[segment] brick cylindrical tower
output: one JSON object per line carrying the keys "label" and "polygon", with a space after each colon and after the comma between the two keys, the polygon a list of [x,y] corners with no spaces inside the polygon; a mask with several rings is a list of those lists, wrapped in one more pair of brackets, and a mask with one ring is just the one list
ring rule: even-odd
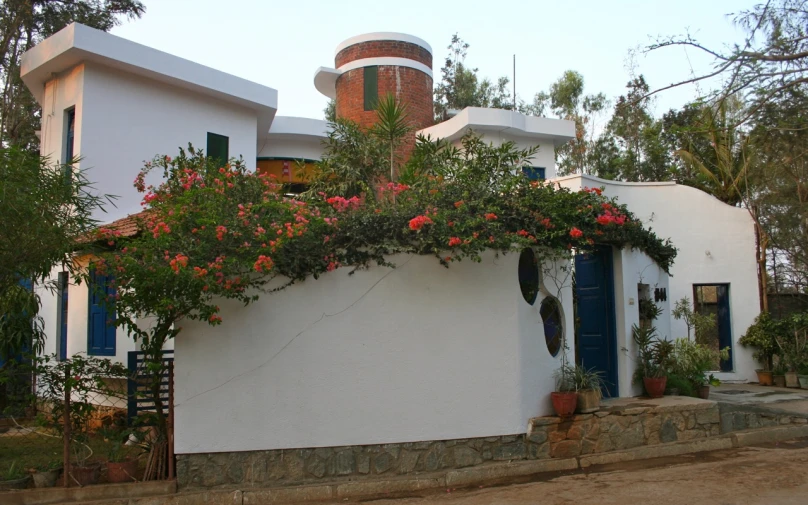
{"label": "brick cylindrical tower", "polygon": [[337,46],[335,58],[335,69],[320,68],[315,76],[315,85],[322,92],[336,101],[336,117],[350,119],[365,127],[371,127],[376,119],[375,105],[377,100],[391,94],[406,106],[407,115],[414,130],[404,143],[400,152],[406,158],[411,151],[415,138],[415,131],[434,124],[433,99],[432,50],[428,43],[414,36],[400,33],[380,32],[365,34],[350,38]]}

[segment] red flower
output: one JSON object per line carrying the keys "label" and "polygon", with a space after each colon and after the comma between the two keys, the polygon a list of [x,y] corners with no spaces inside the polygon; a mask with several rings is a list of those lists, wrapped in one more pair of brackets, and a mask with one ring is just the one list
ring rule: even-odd
{"label": "red flower", "polygon": [[409,221],[409,228],[416,231],[421,229],[427,224],[432,224],[433,222],[429,217],[421,215],[422,216],[417,216]]}
{"label": "red flower", "polygon": [[462,242],[462,240],[460,238],[456,237],[451,237],[448,243],[449,247],[453,247],[461,244]]}
{"label": "red flower", "polygon": [[614,216],[603,214],[598,216],[596,220],[598,224],[603,225],[607,225],[611,223],[615,222],[615,220]]}
{"label": "red flower", "polygon": [[493,220],[497,220],[498,218],[496,214],[492,213],[488,213],[486,214],[485,215],[485,219],[490,221]]}
{"label": "red flower", "polygon": [[464,203],[465,202],[461,200],[454,203],[454,205],[456,208],[460,208]]}
{"label": "red flower", "polygon": [[583,232],[579,229],[577,227],[573,227],[570,231],[569,234],[571,237],[576,239],[581,237],[583,236]]}
{"label": "red flower", "polygon": [[265,255],[259,255],[257,259],[254,264],[254,269],[256,272],[269,271],[273,267],[274,263],[271,258]]}

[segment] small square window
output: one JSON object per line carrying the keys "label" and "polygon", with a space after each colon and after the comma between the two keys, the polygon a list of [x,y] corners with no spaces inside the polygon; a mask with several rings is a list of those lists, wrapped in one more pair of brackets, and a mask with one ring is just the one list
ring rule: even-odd
{"label": "small square window", "polygon": [[213,133],[207,132],[207,147],[206,152],[208,157],[215,159],[222,165],[226,164],[229,159],[229,137]]}
{"label": "small square window", "polygon": [[523,174],[530,180],[545,180],[545,167],[523,167],[522,170]]}

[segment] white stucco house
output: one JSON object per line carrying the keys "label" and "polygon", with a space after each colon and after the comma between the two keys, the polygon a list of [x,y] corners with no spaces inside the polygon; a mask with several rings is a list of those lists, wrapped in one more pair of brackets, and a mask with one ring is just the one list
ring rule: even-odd
{"label": "white stucco house", "polygon": [[[221,305],[227,324],[218,328],[187,321],[174,345],[176,364],[176,453],[187,454],[403,443],[524,433],[529,418],[549,413],[554,372],[565,355],[604,372],[613,396],[630,396],[640,392],[631,379],[634,369],[630,327],[639,321],[639,299],[653,299],[663,312],[656,325],[661,337],[674,338],[686,335],[682,322],[671,319],[672,302],[686,296],[718,314],[720,343],[730,345],[733,354],[718,376],[725,380],[754,380],[752,353],[736,343],[759,311],[753,223],[744,210],[727,206],[703,192],[671,183],[621,183],[580,175],[557,178],[554,148],[573,138],[576,129],[571,121],[526,116],[515,111],[467,108],[440,124],[433,124],[431,46],[415,36],[386,32],[361,35],[338,45],[334,68],[319,68],[315,76],[315,88],[336,100],[337,114],[365,124],[373,114],[372,101],[388,89],[410,103],[419,133],[456,142],[471,129],[493,144],[511,140],[521,147],[541,146],[524,176],[552,181],[569,188],[603,187],[607,195],[616,196],[661,237],[670,237],[680,251],[670,277],[642,252],[609,248],[567,264],[540,265],[539,294],[530,300],[521,293],[521,255],[486,256],[482,263],[464,262],[445,269],[430,257],[395,257],[396,269],[375,267],[350,276],[340,268],[316,281],[300,283],[249,306]],[[100,194],[117,194],[116,205],[97,217],[108,223],[140,211],[140,199],[131,183],[145,161],[191,143],[220,158],[239,157],[280,177],[293,193],[299,183],[289,165],[296,160],[313,163],[322,157],[326,121],[276,115],[283,101],[276,90],[74,23],[24,54],[21,77],[43,107],[41,153],[59,161],[77,156]],[[42,293],[48,353],[73,354],[81,351],[121,359],[136,346],[124,335],[108,332],[102,320],[93,322],[95,304],[86,287],[64,279],[64,289],[56,297]],[[572,268],[576,268],[579,334],[574,333]]]}

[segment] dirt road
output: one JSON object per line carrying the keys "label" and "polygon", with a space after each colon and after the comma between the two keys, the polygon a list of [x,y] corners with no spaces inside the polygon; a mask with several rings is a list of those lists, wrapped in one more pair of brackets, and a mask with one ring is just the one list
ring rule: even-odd
{"label": "dirt road", "polygon": [[556,476],[544,481],[465,490],[451,490],[396,499],[372,500],[373,505],[492,505],[531,504],[552,505],[571,504],[616,505],[644,504],[659,505],[804,505],[808,504],[808,439],[773,445],[747,448],[606,466],[584,473]]}

